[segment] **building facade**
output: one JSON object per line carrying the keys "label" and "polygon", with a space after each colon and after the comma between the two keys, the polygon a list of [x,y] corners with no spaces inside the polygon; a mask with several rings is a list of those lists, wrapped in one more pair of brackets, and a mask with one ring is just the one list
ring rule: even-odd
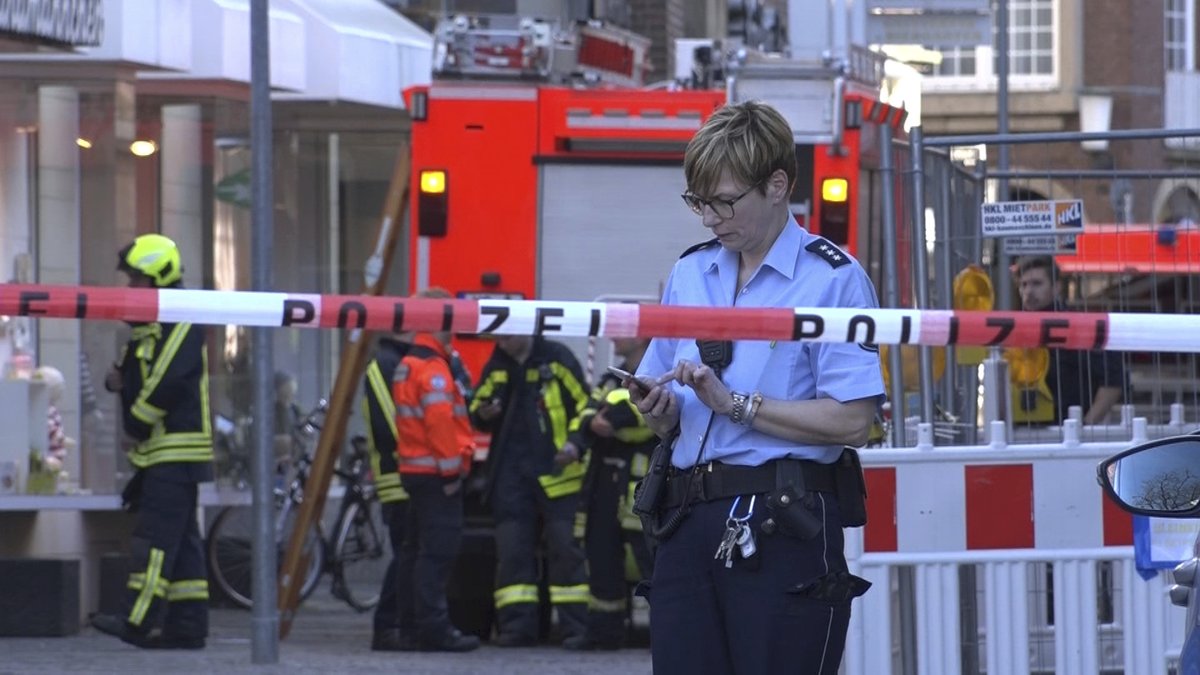
{"label": "building facade", "polygon": [[[138,234],[160,231],[180,243],[187,288],[250,289],[250,3],[221,0],[88,0],[73,3],[10,3],[0,15],[0,33],[0,273],[9,282],[99,286],[124,285],[116,269],[118,249]],[[433,43],[428,33],[377,0],[271,0],[269,14],[274,158],[274,288],[296,292],[355,293],[363,289],[363,267],[374,246],[385,196],[398,152],[405,152],[409,121],[401,93],[408,86],[429,83]],[[118,401],[102,387],[129,329],[118,322],[39,321],[0,316],[0,422],[9,430],[0,444],[0,512],[0,555],[80,557],[85,562],[84,598],[95,583],[97,555],[122,547],[119,518],[102,514],[118,509],[116,496],[130,472],[122,450]],[[312,405],[333,386],[341,337],[326,331],[274,331],[274,366],[299,380],[301,405]],[[240,327],[209,327],[212,412],[233,421],[250,415],[249,335]],[[67,389],[58,402],[66,435],[74,439],[55,495],[27,496],[28,456],[45,450],[47,391],[29,372],[42,364],[62,371]],[[85,399],[79,385],[87,372],[98,394]],[[397,270],[391,290],[402,294],[405,275]],[[85,17],[54,17],[54,11],[94,12]],[[228,464],[219,458],[217,472],[227,478]]]}
{"label": "building facade", "polygon": [[[246,289],[250,286],[249,135],[249,4],[196,0],[154,0],[149,8],[123,0],[96,1],[103,27],[98,45],[75,48],[13,47],[0,53],[0,198],[6,215],[0,230],[0,267],[10,281],[92,285],[121,284],[114,253],[137,233],[160,232],[177,240],[184,255],[184,283],[189,288]],[[375,0],[285,0],[273,3],[270,16],[275,158],[275,285],[284,290],[355,293],[361,286],[361,269],[373,241],[396,152],[401,149],[408,123],[401,97],[403,87],[429,81],[430,36]],[[81,443],[66,467],[81,488],[110,493],[121,484],[116,399],[101,392],[98,416],[82,416],[79,384],[85,367],[98,388],[121,343],[121,327],[99,323],[13,321],[12,337],[29,336],[16,350],[62,371],[68,386],[61,405],[69,435]],[[248,413],[247,341],[241,328],[212,330],[214,411],[232,419]],[[329,335],[276,333],[276,368],[294,374],[313,399],[329,387],[335,347]]]}
{"label": "building facade", "polygon": [[[1086,0],[1008,0],[1010,21],[1010,131],[1101,131],[1131,129],[1179,129],[1200,127],[1200,81],[1196,74],[1196,0],[1149,0],[1138,3]],[[1068,180],[1033,176],[1009,182],[1012,198],[1082,198],[1088,223],[1143,224],[1175,223],[1200,218],[1200,186],[1193,180],[1168,179]],[[993,45],[944,48],[925,44],[941,61],[930,66],[923,85],[923,126],[927,134],[995,133],[997,120],[997,80]],[[1052,169],[1074,170],[1185,169],[1200,162],[1192,144],[1174,140],[1012,146],[1010,168],[1032,174]],[[988,149],[988,166],[996,167],[995,147]]]}

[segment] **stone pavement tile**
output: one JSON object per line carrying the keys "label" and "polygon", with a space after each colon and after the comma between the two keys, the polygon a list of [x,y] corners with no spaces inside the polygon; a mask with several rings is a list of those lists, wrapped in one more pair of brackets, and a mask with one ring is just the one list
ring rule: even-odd
{"label": "stone pavement tile", "polygon": [[472,675],[480,673],[503,675],[596,675],[615,673],[639,675],[651,673],[648,649],[628,649],[617,652],[584,653],[570,652],[554,646],[509,650],[486,646],[467,654],[413,653],[379,653],[369,651],[371,614],[359,614],[339,603],[313,597],[301,608],[288,639],[279,645],[279,663],[270,665],[252,665],[251,642],[252,614],[246,610],[214,609],[211,613],[211,629],[207,648],[200,651],[142,651],[87,627],[77,635],[63,638],[0,638],[0,675],[18,675],[48,673],[188,675],[194,673],[229,675],[241,673],[289,673],[390,672],[445,675]]}

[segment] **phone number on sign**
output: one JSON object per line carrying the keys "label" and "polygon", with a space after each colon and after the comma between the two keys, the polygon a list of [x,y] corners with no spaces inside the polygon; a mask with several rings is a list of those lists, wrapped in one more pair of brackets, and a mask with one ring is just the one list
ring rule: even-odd
{"label": "phone number on sign", "polygon": [[1053,221],[1045,214],[1023,214],[1014,216],[994,215],[985,216],[983,220],[985,225],[997,225],[995,226],[1022,224],[1048,224]]}

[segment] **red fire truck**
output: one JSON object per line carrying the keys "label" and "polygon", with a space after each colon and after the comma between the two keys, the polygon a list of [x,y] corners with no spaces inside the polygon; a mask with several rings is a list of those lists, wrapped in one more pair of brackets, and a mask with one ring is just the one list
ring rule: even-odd
{"label": "red fire truck", "polygon": [[[878,101],[883,61],[864,51],[851,63],[810,63],[764,56],[739,59],[724,89],[636,88],[645,47],[620,31],[609,33],[590,25],[572,55],[569,83],[553,75],[554,67],[536,66],[544,28],[514,29],[502,40],[495,29],[459,21],[456,27],[438,30],[440,76],[432,84],[405,92],[413,116],[409,259],[409,282],[413,289],[439,285],[462,297],[503,297],[537,299],[657,298],[673,262],[684,249],[709,235],[678,197],[686,189],[681,162],[686,143],[711,112],[726,102],[761,98],[781,109],[795,130],[799,177],[790,202],[802,225],[850,249],[878,279],[881,236],[879,232],[878,130],[884,124],[902,129],[905,111]],[[465,339],[460,346],[468,365],[477,373],[491,346]],[[584,342],[571,345],[582,353]]]}

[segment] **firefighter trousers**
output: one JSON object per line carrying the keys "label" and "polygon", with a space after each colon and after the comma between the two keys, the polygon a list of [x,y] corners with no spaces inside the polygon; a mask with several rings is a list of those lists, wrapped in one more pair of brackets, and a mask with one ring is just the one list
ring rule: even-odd
{"label": "firefighter trousers", "polygon": [[450,622],[447,598],[447,586],[461,545],[463,530],[463,487],[461,483],[453,494],[447,495],[444,487],[453,481],[434,475],[404,474],[403,483],[409,495],[404,541],[400,554],[400,573],[407,576],[400,581],[398,588],[402,618],[410,617],[419,640],[434,643],[440,643],[453,627]]}
{"label": "firefighter trousers", "polygon": [[628,463],[620,459],[597,456],[589,465],[590,474],[586,481],[586,526],[584,543],[587,559],[590,593],[587,634],[595,642],[614,644],[622,642],[625,636],[625,620],[628,612],[627,549],[632,553],[641,578],[648,578],[651,570],[650,553],[642,531],[623,529],[619,512],[622,498],[628,491]]}
{"label": "firefighter trousers", "polygon": [[391,629],[398,629],[406,633],[414,629],[411,612],[406,615],[401,609],[399,587],[401,583],[411,583],[411,568],[406,572],[400,569],[401,552],[404,538],[408,507],[408,499],[381,504],[382,514],[389,529],[389,538],[392,557],[388,565],[383,578],[379,601],[373,616],[373,627],[376,634]]}
{"label": "firefighter trousers", "polygon": [[551,606],[556,611],[561,638],[583,635],[586,628],[588,594],[584,555],[574,535],[574,522],[579,503],[579,493],[549,499],[534,476],[520,481],[498,481],[493,498],[493,509],[496,522],[497,570],[496,589],[494,594],[499,633],[532,642],[539,638],[538,543],[538,528],[540,520],[545,540],[546,568]]}
{"label": "firefighter trousers", "polygon": [[131,570],[122,604],[122,614],[133,633],[144,634],[160,625],[165,639],[205,639],[208,633],[208,586],[204,551],[197,520],[197,482],[179,479],[177,467],[161,465],[142,469],[140,493],[137,497],[137,517],[130,544]]}

